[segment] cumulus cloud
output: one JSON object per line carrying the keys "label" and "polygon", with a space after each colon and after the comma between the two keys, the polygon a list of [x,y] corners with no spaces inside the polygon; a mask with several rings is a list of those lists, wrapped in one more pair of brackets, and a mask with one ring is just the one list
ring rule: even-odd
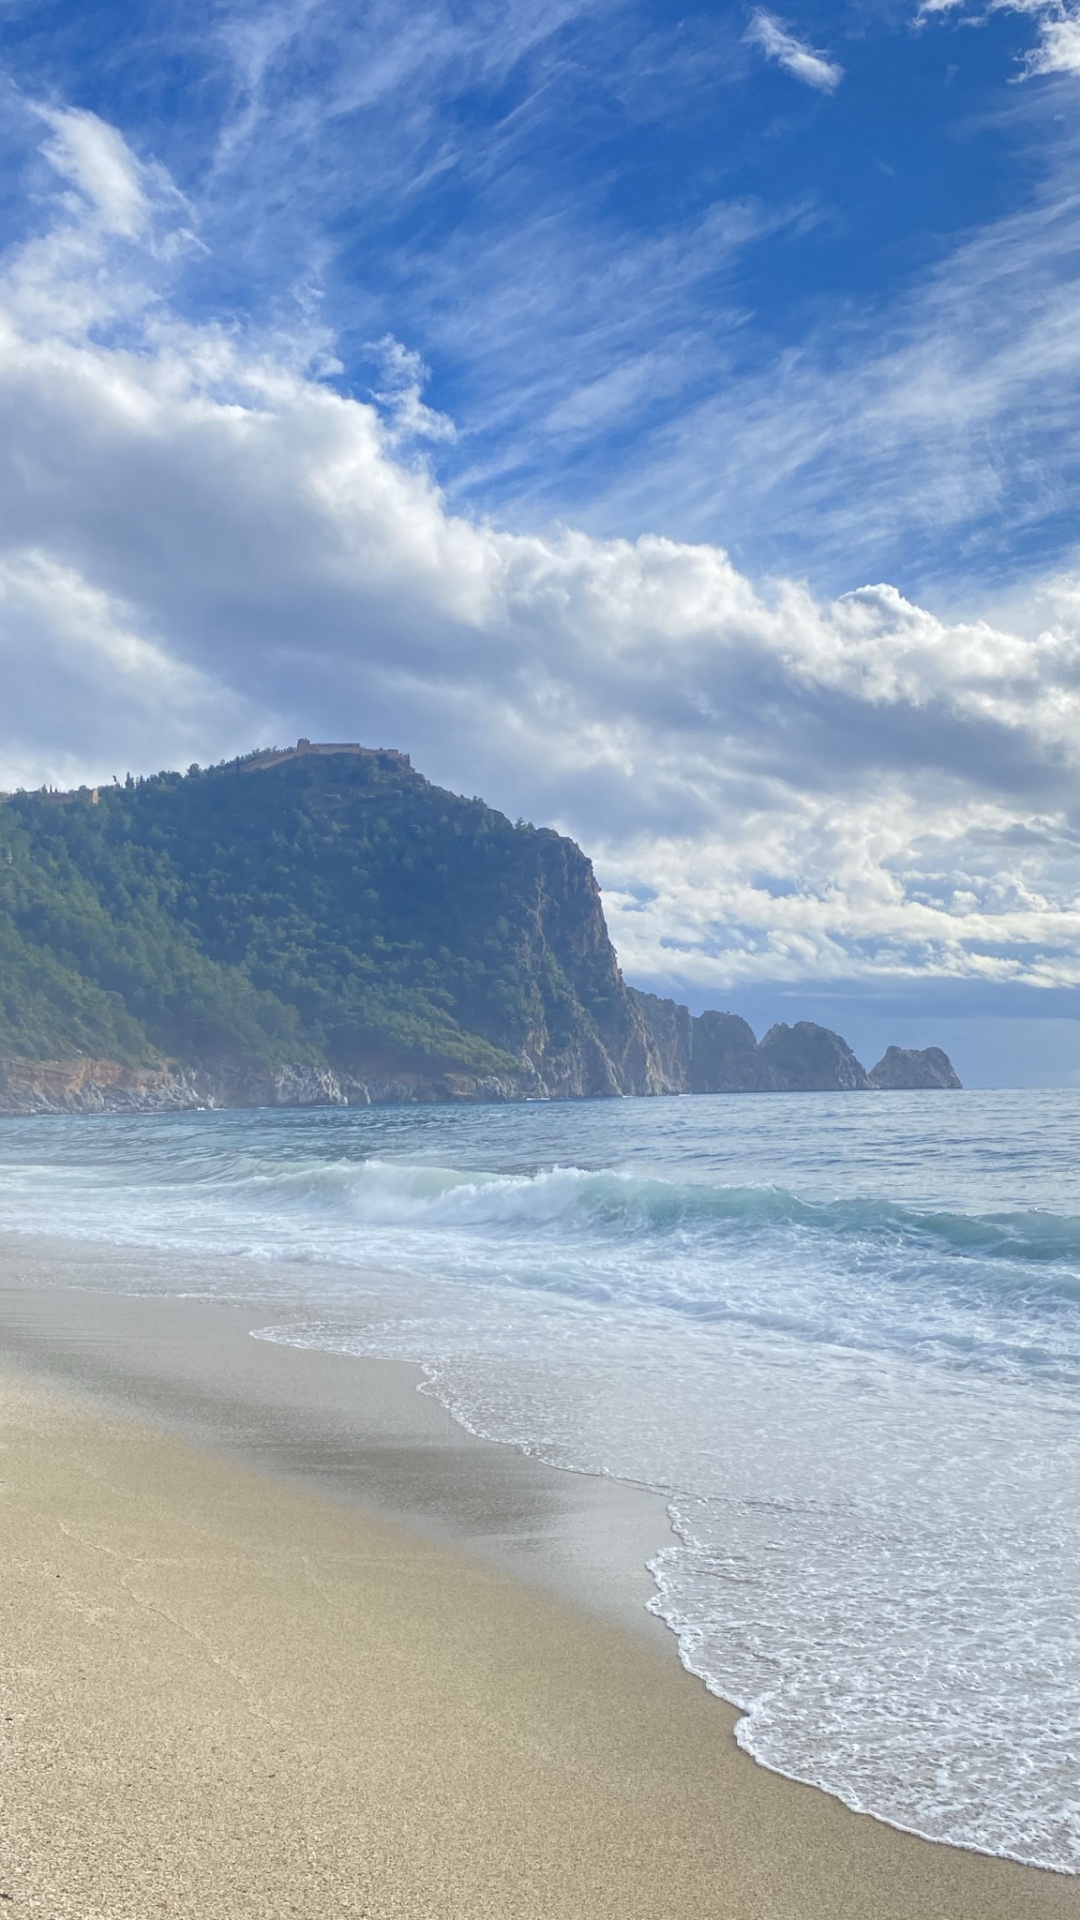
{"label": "cumulus cloud", "polygon": [[43,551],[28,547],[0,558],[0,679],[4,688],[3,773],[5,786],[72,785],[84,779],[91,762],[99,778],[107,768],[119,778],[132,766],[145,766],[148,744],[153,740],[163,764],[187,764],[203,747],[208,714],[218,707],[217,734],[242,746],[265,721],[265,714],[212,674],[188,667],[142,627],[131,609]]}
{"label": "cumulus cloud", "polygon": [[827,92],[835,89],[843,76],[843,68],[823,54],[814,50],[785,27],[771,13],[758,9],[753,15],[747,35],[748,40],[759,47],[763,53],[805,84]]}
{"label": "cumulus cloud", "polygon": [[1069,4],[1069,0],[998,0],[995,9],[1027,14],[1034,17],[1038,30],[1038,44],[1027,57],[1026,71],[1032,75],[1062,73],[1080,77],[1080,15],[1075,4]]}
{"label": "cumulus cloud", "polygon": [[[98,778],[308,734],[403,746],[432,778],[574,832],[597,857],[615,935],[630,973],[716,989],[753,980],[918,976],[1065,985],[1080,981],[1080,582],[1057,582],[1037,630],[1012,633],[980,620],[945,622],[882,584],[822,602],[796,581],[752,582],[714,545],[505,532],[451,512],[428,470],[406,457],[386,409],[339,393],[302,336],[265,340],[184,319],[170,305],[162,273],[171,237],[187,233],[184,211],[138,172],[77,175],[62,117],[48,148],[64,176],[52,228],[10,257],[0,278],[0,528],[0,784]],[[419,390],[420,366],[398,342],[384,345],[385,391]],[[119,151],[79,121],[76,131],[98,157]],[[144,202],[126,202],[118,178],[138,182]]]}

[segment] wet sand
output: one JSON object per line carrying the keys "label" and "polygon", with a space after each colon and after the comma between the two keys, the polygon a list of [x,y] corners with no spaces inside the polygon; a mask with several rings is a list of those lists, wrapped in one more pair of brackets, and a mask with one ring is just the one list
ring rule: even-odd
{"label": "wet sand", "polygon": [[1080,1882],[906,1837],[757,1767],[733,1742],[733,1715],[678,1666],[672,1637],[645,1613],[644,1556],[663,1543],[664,1510],[654,1496],[550,1470],[462,1434],[436,1403],[414,1392],[415,1369],[271,1347],[247,1336],[267,1315],[193,1300],[128,1299],[56,1286],[114,1255],[11,1243],[4,1248],[0,1294],[0,1492],[5,1560],[0,1592],[0,1886],[6,1911],[75,1920],[195,1919],[533,1920],[713,1920],[1080,1920]]}

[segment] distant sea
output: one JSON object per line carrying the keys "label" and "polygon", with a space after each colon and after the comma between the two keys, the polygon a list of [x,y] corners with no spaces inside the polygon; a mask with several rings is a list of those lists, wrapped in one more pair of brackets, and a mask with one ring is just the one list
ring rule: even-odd
{"label": "distant sea", "polygon": [[[263,1338],[421,1361],[428,1386],[468,1428],[569,1469],[611,1475],[663,1491],[677,1542],[657,1549],[653,1606],[677,1634],[684,1663],[743,1711],[739,1740],[762,1763],[922,1835],[1075,1873],[1080,1863],[1080,1094],[1031,1091],[714,1097],[504,1106],[0,1121],[0,1227],[111,1242],[252,1256],[228,1263],[228,1297],[270,1300]],[[147,1286],[167,1285],[168,1263],[147,1265]]]}

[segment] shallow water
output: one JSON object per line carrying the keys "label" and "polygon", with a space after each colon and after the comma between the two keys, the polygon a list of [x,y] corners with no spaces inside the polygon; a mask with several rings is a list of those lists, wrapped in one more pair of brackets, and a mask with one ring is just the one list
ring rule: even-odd
{"label": "shallow water", "polygon": [[232,1297],[281,1295],[266,1338],[422,1359],[432,1388],[467,1426],[563,1465],[638,1481],[667,1495],[680,1543],[658,1555],[656,1608],[678,1633],[684,1661],[745,1711],[739,1738],[758,1759],[891,1821],[934,1837],[1076,1872],[1080,1862],[1080,1094],[1011,1093],[753,1096],[491,1107],[280,1112],[0,1121],[0,1228],[255,1256],[230,1268]]}

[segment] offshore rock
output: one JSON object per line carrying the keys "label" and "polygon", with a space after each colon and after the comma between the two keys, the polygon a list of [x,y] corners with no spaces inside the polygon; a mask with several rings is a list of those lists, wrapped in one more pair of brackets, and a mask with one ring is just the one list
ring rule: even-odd
{"label": "offshore rock", "polygon": [[695,1093],[764,1091],[772,1089],[774,1082],[769,1064],[748,1023],[738,1015],[707,1010],[693,1021],[690,1090]]}
{"label": "offshore rock", "polygon": [[800,1021],[791,1026],[781,1023],[774,1025],[759,1044],[759,1054],[770,1076],[771,1086],[778,1091],[850,1091],[867,1089],[870,1085],[869,1077],[847,1043],[835,1032],[811,1022]]}
{"label": "offshore rock", "polygon": [[895,1046],[889,1047],[883,1057],[870,1072],[868,1078],[874,1088],[888,1090],[962,1089],[962,1083],[947,1054],[940,1048],[912,1049]]}

